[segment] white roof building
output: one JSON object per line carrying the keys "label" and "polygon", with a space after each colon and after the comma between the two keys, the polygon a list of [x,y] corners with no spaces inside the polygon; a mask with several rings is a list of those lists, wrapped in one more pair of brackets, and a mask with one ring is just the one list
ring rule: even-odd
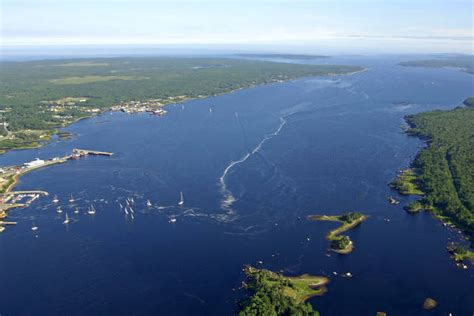
{"label": "white roof building", "polygon": [[40,158],[36,158],[36,159],[30,162],[25,163],[25,166],[30,167],[37,167],[42,165],[46,162],[43,160],[38,159]]}

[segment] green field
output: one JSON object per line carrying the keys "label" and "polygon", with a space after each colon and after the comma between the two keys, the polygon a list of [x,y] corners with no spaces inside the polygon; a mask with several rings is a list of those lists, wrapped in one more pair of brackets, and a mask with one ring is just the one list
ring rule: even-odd
{"label": "green field", "polygon": [[305,274],[297,277],[287,277],[277,273],[262,269],[258,269],[248,266],[245,271],[247,277],[246,288],[252,295],[243,302],[239,316],[281,315],[307,315],[316,316],[320,314],[308,303],[304,303],[311,297],[324,294],[327,291],[325,285],[330,281],[325,277],[313,276]]}
{"label": "green field", "polygon": [[132,76],[97,76],[89,75],[91,76],[73,77],[67,77],[56,79],[52,79],[48,81],[51,83],[60,85],[77,84],[82,84],[98,82],[104,81],[119,80],[143,80],[150,79],[146,77]]}
{"label": "green field", "polygon": [[432,111],[409,116],[405,118],[410,125],[408,133],[426,140],[428,144],[427,148],[421,151],[413,163],[413,169],[418,188],[425,194],[423,198],[408,207],[414,209],[427,209],[432,211],[441,218],[465,230],[472,240],[474,231],[474,107],[466,106],[447,111]]}
{"label": "green field", "polygon": [[6,123],[0,130],[0,151],[38,146],[45,142],[58,128],[72,123],[79,119],[96,115],[109,108],[122,102],[135,101],[159,100],[164,104],[181,100],[211,96],[261,84],[279,82],[300,77],[350,73],[361,69],[360,67],[331,65],[303,65],[247,60],[216,58],[181,58],[161,57],[159,58],[114,58],[51,60],[20,62],[0,62],[0,123]]}

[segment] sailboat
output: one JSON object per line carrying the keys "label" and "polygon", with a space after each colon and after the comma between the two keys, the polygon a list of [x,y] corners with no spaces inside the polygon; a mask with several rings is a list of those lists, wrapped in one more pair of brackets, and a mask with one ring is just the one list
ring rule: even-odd
{"label": "sailboat", "polygon": [[62,213],[63,212],[60,206],[58,206],[57,209],[57,213]]}
{"label": "sailboat", "polygon": [[79,213],[79,211],[78,207],[76,207],[74,213],[77,214]]}
{"label": "sailboat", "polygon": [[152,204],[150,200],[148,199],[146,203],[147,206],[150,207],[152,206]]}
{"label": "sailboat", "polygon": [[184,197],[182,191],[180,193],[180,200],[178,204],[180,206],[184,205]]}
{"label": "sailboat", "polygon": [[58,203],[59,201],[59,200],[57,196],[58,195],[55,195],[52,201],[54,203]]}
{"label": "sailboat", "polygon": [[71,222],[70,221],[68,214],[66,212],[66,217],[64,221],[63,220],[63,224],[67,224]]}
{"label": "sailboat", "polygon": [[75,201],[72,194],[71,195],[69,201],[71,203],[73,203]]}
{"label": "sailboat", "polygon": [[96,213],[96,211],[93,205],[91,205],[88,211],[88,214],[93,215],[97,214]]}

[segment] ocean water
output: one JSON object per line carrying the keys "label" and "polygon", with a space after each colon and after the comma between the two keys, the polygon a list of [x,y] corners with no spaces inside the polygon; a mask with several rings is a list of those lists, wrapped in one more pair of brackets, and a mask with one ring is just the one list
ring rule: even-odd
{"label": "ocean water", "polygon": [[[412,216],[402,210],[409,198],[400,197],[401,205],[388,205],[387,197],[394,194],[387,185],[401,168],[405,168],[424,145],[421,141],[403,134],[400,127],[405,115],[433,109],[451,109],[473,93],[473,76],[456,70],[397,67],[398,57],[341,57],[316,61],[363,65],[369,70],[354,75],[304,78],[284,83],[261,86],[215,97],[171,105],[165,117],[109,113],[79,122],[65,129],[75,135],[69,140],[56,140],[39,149],[10,152],[0,157],[0,165],[18,164],[35,158],[48,158],[69,153],[74,147],[115,152],[113,157],[90,157],[35,171],[22,177],[17,189],[39,189],[49,191],[50,197],[41,198],[28,208],[12,210],[8,219],[19,223],[0,235],[0,268],[3,273],[0,289],[0,315],[230,315],[236,311],[236,302],[246,293],[239,288],[243,279],[242,266],[250,264],[294,275],[305,273],[330,276],[327,294],[309,300],[323,315],[373,315],[380,310],[392,315],[423,315],[422,304],[425,297],[434,297],[440,305],[430,315],[472,315],[474,311],[474,271],[457,269],[444,250],[449,241],[460,240],[460,234],[445,228],[428,214]],[[329,252],[325,235],[335,223],[307,222],[305,216],[311,214],[338,214],[349,210],[367,213],[371,218],[349,233],[356,246],[352,254],[342,256]],[[73,221],[63,225],[64,214],[57,214],[52,199],[55,194]],[[119,208],[128,199],[133,198],[134,220]],[[85,213],[91,203],[97,210],[95,217]],[[339,273],[352,272],[353,278],[342,278]],[[184,196],[184,206],[178,206],[181,191]],[[72,193],[75,203],[67,202]],[[31,232],[33,224],[40,228]]]}

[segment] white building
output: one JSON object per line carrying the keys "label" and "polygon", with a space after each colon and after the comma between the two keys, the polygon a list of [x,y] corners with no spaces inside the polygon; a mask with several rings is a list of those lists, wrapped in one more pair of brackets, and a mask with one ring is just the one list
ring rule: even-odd
{"label": "white building", "polygon": [[25,163],[25,166],[28,167],[37,167],[42,165],[46,163],[45,162],[44,160],[39,160],[41,159],[37,158],[36,159],[30,162]]}

